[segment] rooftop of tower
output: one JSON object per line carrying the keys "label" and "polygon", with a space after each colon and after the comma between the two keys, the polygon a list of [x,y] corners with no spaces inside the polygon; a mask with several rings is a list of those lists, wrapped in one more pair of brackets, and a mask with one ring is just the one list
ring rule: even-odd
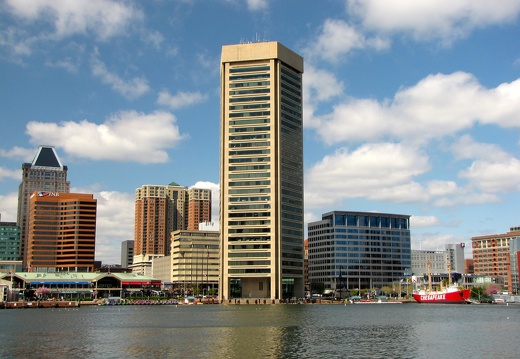
{"label": "rooftop of tower", "polygon": [[53,146],[40,146],[36,155],[33,160],[31,164],[32,167],[55,168],[63,169],[67,167],[63,166]]}
{"label": "rooftop of tower", "polygon": [[280,59],[286,64],[292,67],[297,71],[303,73],[304,67],[302,57],[277,41],[271,41],[267,42],[254,42],[242,44],[228,45],[222,46],[221,61],[223,63],[228,63],[261,60],[272,59]]}

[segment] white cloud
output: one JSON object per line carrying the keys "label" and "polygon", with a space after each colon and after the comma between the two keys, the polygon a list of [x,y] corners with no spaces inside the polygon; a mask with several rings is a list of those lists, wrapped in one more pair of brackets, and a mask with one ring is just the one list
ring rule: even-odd
{"label": "white cloud", "polygon": [[183,138],[176,123],[175,115],[165,111],[158,111],[148,114],[141,113],[134,111],[127,111],[118,113],[109,118],[103,124],[98,124],[85,120],[78,122],[66,121],[59,124],[55,123],[29,122],[27,126],[27,133],[31,138],[30,142],[35,144],[52,143],[57,147],[61,147],[69,155],[80,158],[85,158],[97,160],[111,160],[128,162],[151,163],[162,163],[168,161],[168,154],[165,149],[171,148],[180,142]]}
{"label": "white cloud", "polygon": [[491,89],[484,88],[472,74],[458,72],[449,75],[439,74],[428,76],[412,87],[399,90],[392,101],[388,100],[378,101],[374,99],[352,99],[335,107],[332,113],[319,119],[317,130],[324,142],[331,144],[346,141],[373,141],[381,138],[410,139],[421,141],[454,134],[461,130],[470,128],[477,123],[494,124],[503,127],[520,127],[520,102],[516,100],[520,97],[520,79]]}
{"label": "white cloud", "polygon": [[517,180],[520,175],[520,160],[504,151],[497,144],[483,143],[477,143],[470,135],[463,135],[451,147],[456,159],[469,159],[473,160],[470,166],[464,170],[460,171],[459,176],[468,180],[471,185],[486,193],[500,193],[515,192],[520,190],[520,185]]}
{"label": "white cloud", "polygon": [[166,106],[172,109],[177,109],[190,106],[194,104],[204,102],[208,96],[202,94],[199,92],[188,92],[178,91],[175,95],[171,95],[168,91],[164,90],[159,93],[157,101],[158,104]]}
{"label": "white cloud", "polygon": [[[6,222],[16,222],[17,220],[18,196],[18,192],[13,192],[4,195],[0,194],[0,209],[1,221]],[[18,176],[21,182],[21,174],[18,172]]]}
{"label": "white cloud", "polygon": [[508,160],[511,156],[504,151],[496,144],[484,143],[478,143],[469,135],[462,135],[459,139],[452,144],[451,149],[452,152],[457,159],[474,159],[499,160],[501,161]]}
{"label": "white cloud", "polygon": [[374,48],[372,49],[381,50],[386,48],[390,45],[387,40],[378,37],[368,38],[356,27],[342,20],[334,19],[327,19],[323,25],[320,33],[315,41],[311,43],[309,47],[303,50],[306,59],[310,59],[312,63],[313,58],[318,57],[333,63],[337,62],[344,56],[354,50],[359,49]]}
{"label": "white cloud", "polygon": [[412,226],[412,250],[444,250],[446,244],[462,243],[466,243],[466,249],[470,247],[470,254],[471,252],[471,240],[466,237],[456,236],[456,235],[437,232],[415,232]]}
{"label": "white cloud", "polygon": [[[306,172],[305,191],[305,203],[306,209],[343,205],[348,199],[361,198],[373,201],[383,201],[395,203],[426,203],[434,207],[449,207],[459,205],[470,205],[499,202],[500,198],[496,194],[508,191],[517,191],[519,186],[514,178],[518,178],[520,167],[518,161],[500,162],[488,165],[484,169],[471,167],[467,170],[460,173],[459,177],[469,180],[466,185],[459,185],[456,181],[432,179],[424,181],[422,177],[430,172],[431,168],[428,156],[419,148],[402,143],[366,143],[351,152],[346,149],[337,150],[334,154],[326,156]],[[497,170],[504,171],[507,176],[494,176]],[[483,174],[484,170],[490,170]]]}
{"label": "white cloud", "polygon": [[317,68],[311,65],[308,65],[303,76],[303,94],[304,98],[303,102],[304,106],[304,127],[313,127],[319,123],[319,121],[313,117],[315,113],[318,109],[319,103],[328,101],[343,94],[344,84],[335,77],[334,74],[325,70]]}
{"label": "white cloud", "polygon": [[33,148],[29,149],[16,146],[8,150],[4,150],[0,149],[0,157],[10,158],[11,159],[22,160],[26,162],[31,162],[34,157],[35,153],[35,149]]}
{"label": "white cloud", "polygon": [[412,215],[410,219],[410,224],[411,228],[419,228],[437,226],[441,224],[439,220],[436,216],[420,216]]}
{"label": "white cloud", "polygon": [[32,54],[33,48],[38,41],[37,37],[32,36],[28,36],[27,32],[23,29],[19,29],[11,26],[4,30],[0,31],[0,47],[6,48],[5,53],[2,53],[0,56],[7,57],[16,62],[20,62],[16,58],[27,56]]}
{"label": "white cloud", "polygon": [[1,167],[0,168],[0,182],[5,179],[15,179],[13,180],[19,179],[21,182],[22,177],[21,170],[12,170]]}
{"label": "white cloud", "polygon": [[444,43],[448,44],[457,39],[465,37],[472,31],[479,28],[513,22],[520,12],[520,0],[502,0],[499,5],[491,1],[483,0],[390,0],[383,1],[375,0],[348,0],[348,10],[350,14],[358,18],[364,29],[389,35],[395,33],[408,34],[416,40],[440,40]]}
{"label": "white cloud", "polygon": [[120,264],[121,252],[121,241],[134,240],[135,197],[135,193],[128,193],[113,191],[102,191],[96,183],[88,187],[75,187],[71,188],[71,193],[85,193],[92,194],[97,201],[96,232],[96,251],[95,258],[104,262],[104,264]]}
{"label": "white cloud", "polygon": [[111,191],[103,191],[94,193],[97,200],[97,222],[96,245],[96,260],[101,260],[105,263],[110,264],[120,264],[121,252],[121,241],[134,239],[135,196],[133,194]]}
{"label": "white cloud", "polygon": [[517,159],[512,157],[503,161],[475,160],[469,168],[460,172],[460,176],[467,179],[485,193],[501,193],[516,192],[520,191],[520,184],[518,180],[520,176],[520,161]]}
{"label": "white cloud", "polygon": [[355,198],[364,197],[370,199],[403,201],[412,200],[416,201],[427,198],[422,187],[412,182],[412,178],[427,172],[430,168],[428,157],[413,148],[401,144],[385,143],[365,144],[351,152],[346,149],[337,150],[334,154],[325,157],[307,172],[305,184],[306,185],[305,200],[306,208],[311,208],[338,203],[348,198]]}
{"label": "white cloud", "polygon": [[263,11],[268,9],[269,7],[269,0],[247,0],[247,6],[249,11]]}
{"label": "white cloud", "polygon": [[145,77],[135,77],[126,81],[122,79],[116,74],[109,71],[104,63],[97,58],[97,52],[92,58],[91,60],[92,74],[100,78],[106,84],[110,85],[112,89],[126,98],[131,99],[137,98],[148,92],[150,88]]}
{"label": "white cloud", "polygon": [[77,0],[73,1],[61,0],[7,0],[5,9],[18,18],[25,20],[29,25],[39,22],[48,23],[52,28],[52,32],[47,36],[51,38],[60,39],[77,34],[93,33],[99,40],[106,40],[114,36],[125,34],[126,29],[143,18],[142,12],[127,2],[104,0]]}

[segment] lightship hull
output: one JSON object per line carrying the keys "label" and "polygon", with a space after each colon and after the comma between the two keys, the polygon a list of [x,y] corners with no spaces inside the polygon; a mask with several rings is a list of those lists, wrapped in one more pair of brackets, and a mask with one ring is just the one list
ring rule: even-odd
{"label": "lightship hull", "polygon": [[414,293],[413,296],[415,300],[419,303],[435,303],[458,304],[462,304],[467,303],[470,297],[470,289],[463,289],[461,290],[452,291],[446,292],[440,292],[418,293]]}

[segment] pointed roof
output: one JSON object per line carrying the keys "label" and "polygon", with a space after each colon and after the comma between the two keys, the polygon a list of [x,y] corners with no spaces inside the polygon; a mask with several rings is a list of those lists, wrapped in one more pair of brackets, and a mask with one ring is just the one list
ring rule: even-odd
{"label": "pointed roof", "polygon": [[32,167],[58,168],[63,169],[63,166],[53,146],[40,146],[36,155],[32,162]]}

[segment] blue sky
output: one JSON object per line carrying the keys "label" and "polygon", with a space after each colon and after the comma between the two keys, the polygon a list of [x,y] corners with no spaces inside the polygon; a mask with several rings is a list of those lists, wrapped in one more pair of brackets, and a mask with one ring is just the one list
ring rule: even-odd
{"label": "blue sky", "polygon": [[304,85],[305,223],[321,219],[321,214],[333,210],[371,211],[412,215],[412,249],[442,249],[445,243],[467,243],[466,257],[471,257],[471,236],[507,232],[511,226],[519,226],[520,179],[520,0],[384,0],[317,1],[309,0],[161,0],[139,1],[88,0],[0,0],[0,210],[2,221],[16,221],[17,192],[21,177],[21,164],[32,160],[39,145],[53,145],[67,168],[72,192],[94,193],[98,200],[97,259],[107,263],[120,263],[120,241],[133,239],[134,189],[145,184],[167,184],[173,181],[185,186],[213,188],[213,218],[218,220],[219,142],[219,66],[221,46],[257,40],[278,41],[302,55],[305,61]]}

